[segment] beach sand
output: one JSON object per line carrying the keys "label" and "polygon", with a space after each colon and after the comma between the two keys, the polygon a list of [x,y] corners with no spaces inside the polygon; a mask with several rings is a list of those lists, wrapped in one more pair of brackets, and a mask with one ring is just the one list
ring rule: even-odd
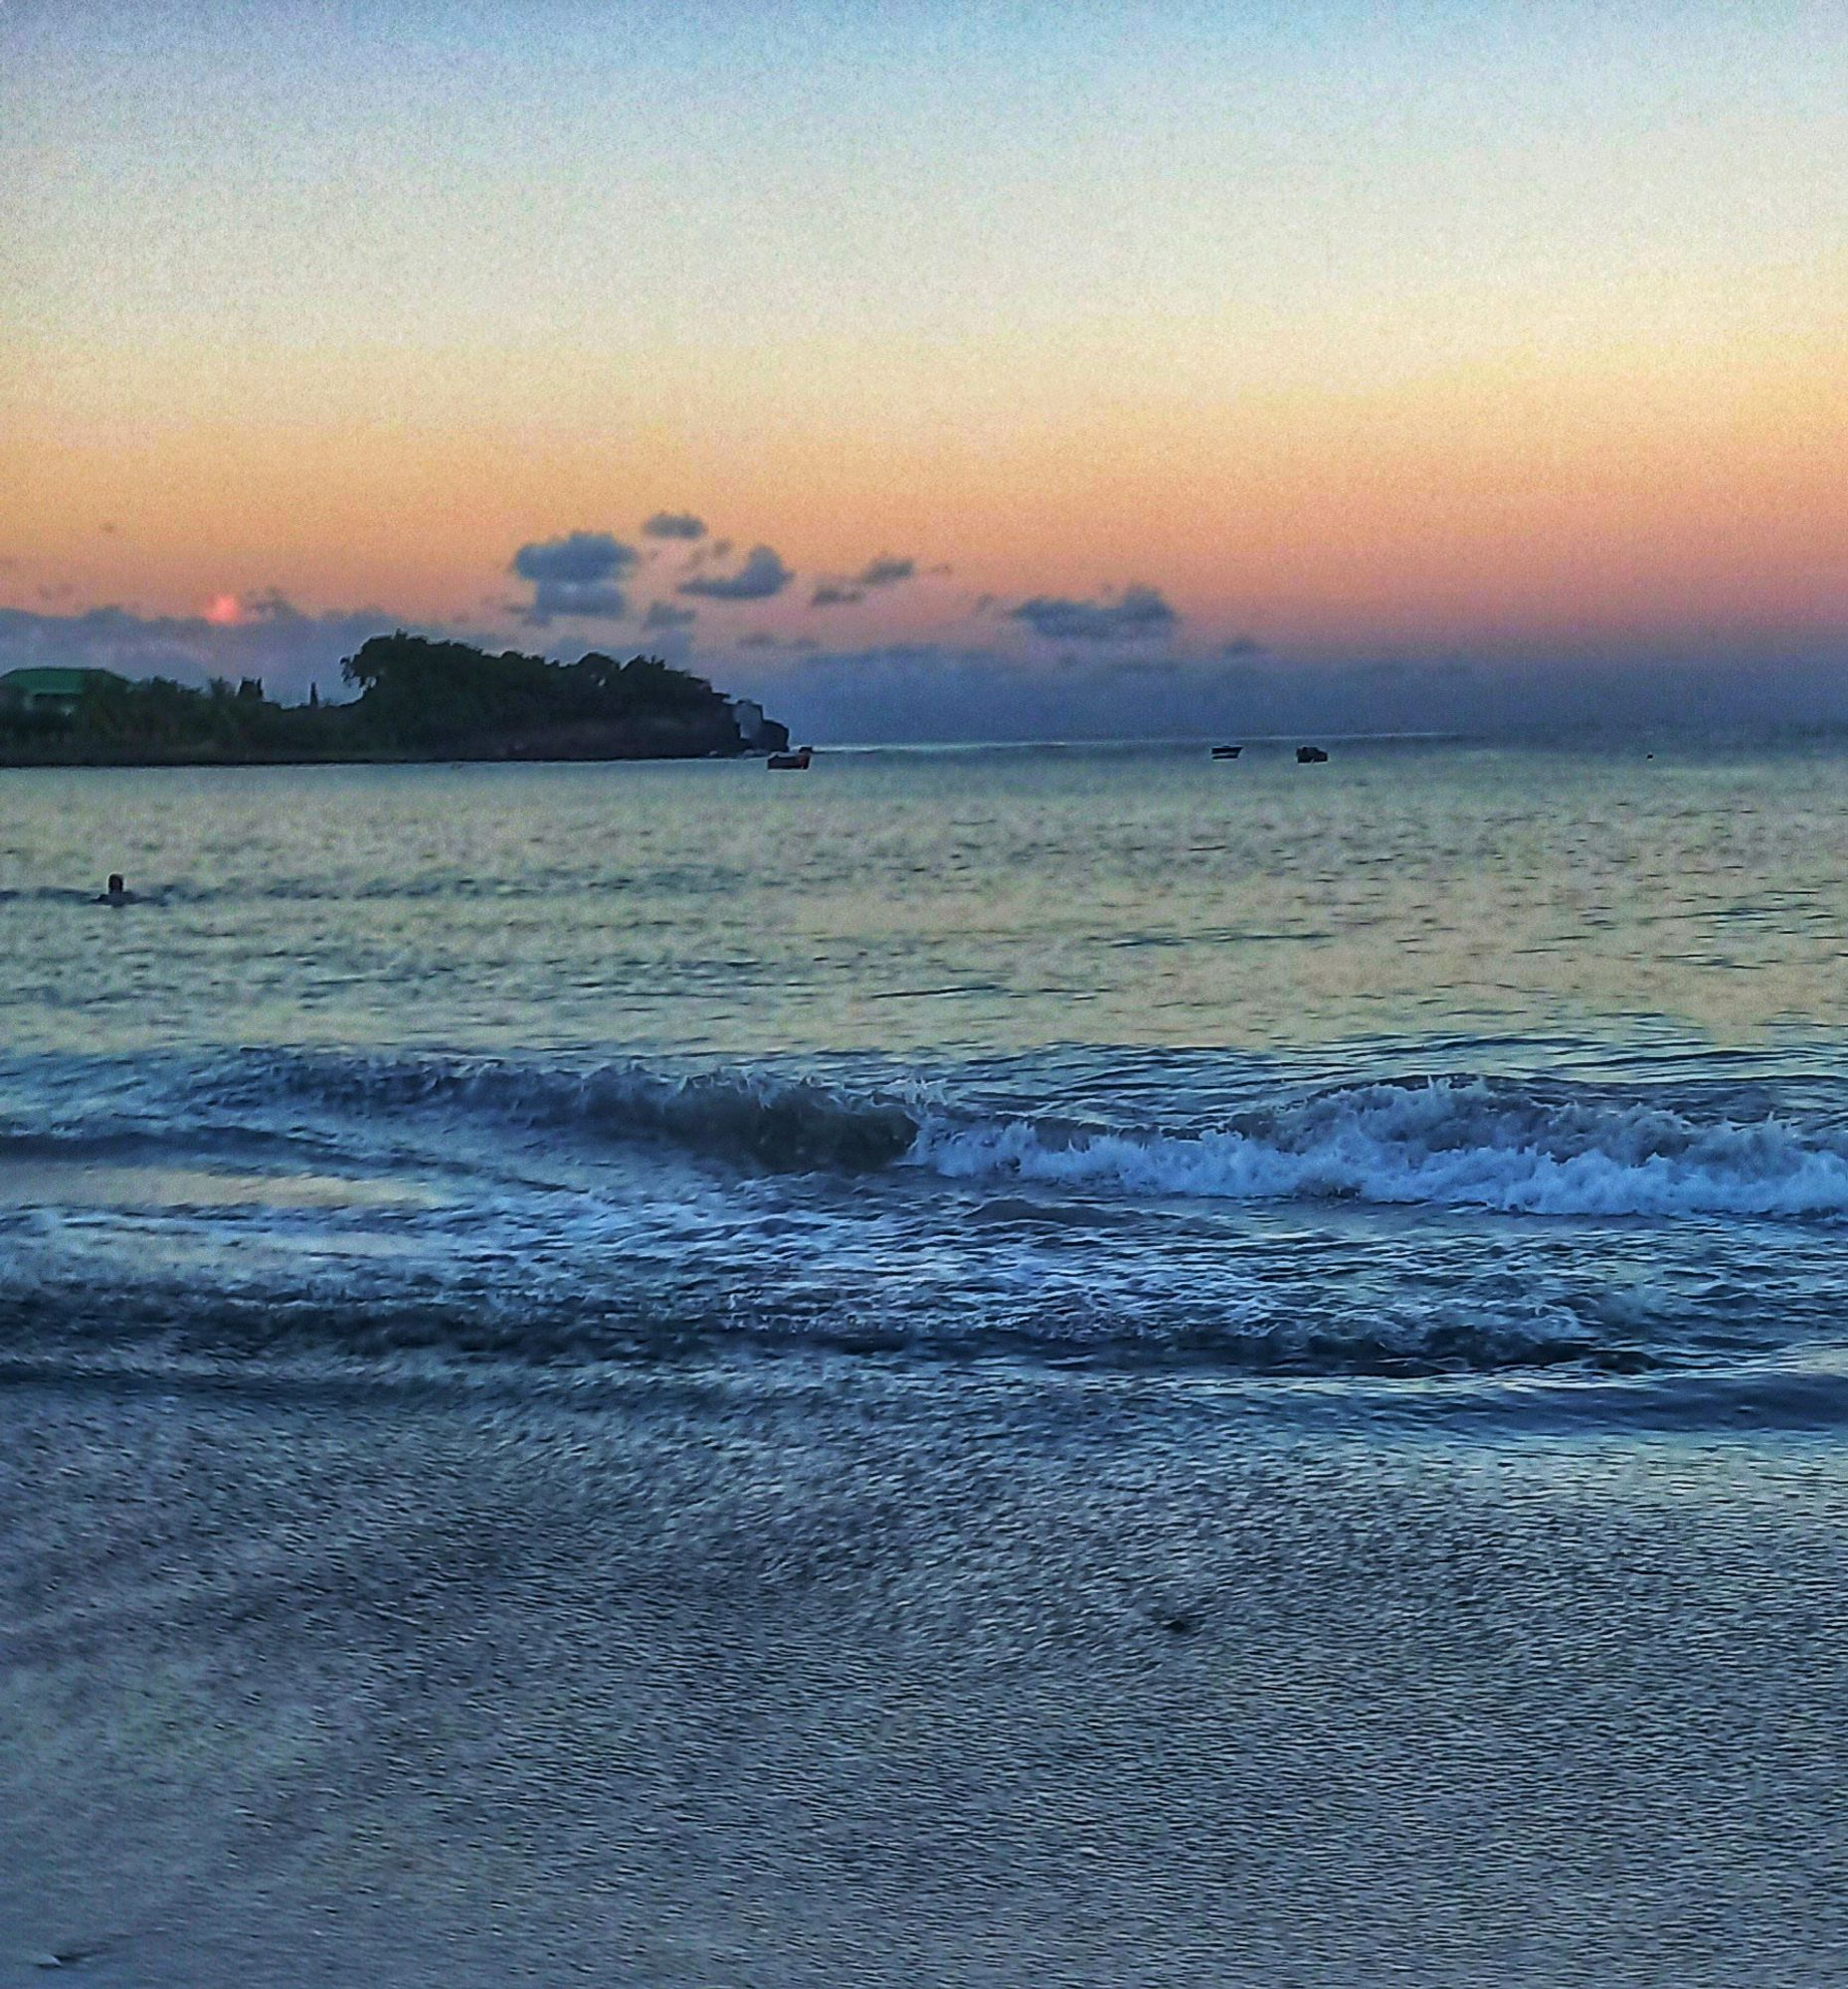
{"label": "beach sand", "polygon": [[0,1981],[38,1981],[55,1955],[74,1981],[114,1985],[516,1984],[915,1985],[1818,1984],[1848,1980],[1848,1841],[1838,1775],[1848,1752],[1848,1476],[1836,1445],[1752,1427],[1615,1428],[1447,1416],[1441,1386],[1330,1410],[1310,1387],[798,1359],[710,1369],[434,1381],[387,1373],[13,1381],[3,1459],[6,1655],[0,1678]]}

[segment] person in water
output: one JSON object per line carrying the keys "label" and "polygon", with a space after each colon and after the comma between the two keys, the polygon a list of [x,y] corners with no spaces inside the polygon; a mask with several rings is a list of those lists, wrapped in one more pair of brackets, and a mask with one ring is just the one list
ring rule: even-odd
{"label": "person in water", "polygon": [[122,873],[111,873],[108,877],[105,892],[95,900],[95,903],[118,907],[134,902],[133,894],[126,890]]}

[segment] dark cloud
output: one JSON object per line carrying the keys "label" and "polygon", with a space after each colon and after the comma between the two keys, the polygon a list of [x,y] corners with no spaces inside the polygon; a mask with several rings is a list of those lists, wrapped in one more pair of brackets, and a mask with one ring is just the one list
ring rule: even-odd
{"label": "dark cloud", "polygon": [[643,534],[653,538],[696,541],[704,537],[707,529],[703,520],[690,513],[660,511],[651,515],[642,526]]}
{"label": "dark cloud", "polygon": [[684,595],[724,601],[756,601],[771,598],[781,593],[796,576],[769,546],[759,545],[753,549],[738,572],[729,576],[700,576],[680,583],[678,592]]}
{"label": "dark cloud", "polygon": [[256,621],[277,624],[286,624],[303,620],[301,614],[280,590],[272,588],[244,598],[241,604],[244,615]]}
{"label": "dark cloud", "polygon": [[680,608],[666,602],[656,601],[650,604],[644,618],[642,626],[645,631],[654,631],[682,628],[695,623],[698,611],[690,608]]}
{"label": "dark cloud", "polygon": [[1054,667],[1062,671],[1078,673],[1101,682],[1152,677],[1172,677],[1180,675],[1186,667],[1180,658],[1169,655],[1099,656],[1094,652],[1086,654],[1068,652],[1057,657]]}
{"label": "dark cloud", "polygon": [[526,544],[516,552],[509,571],[534,585],[533,601],[523,610],[523,618],[530,626],[545,627],[558,618],[613,620],[626,616],[628,604],[618,579],[638,562],[637,551],[608,533],[578,531],[553,540]]}
{"label": "dark cloud", "polygon": [[1041,637],[1063,641],[1111,641],[1135,638],[1162,639],[1171,633],[1181,619],[1157,588],[1132,583],[1118,598],[1099,601],[1084,601],[1058,597],[1033,597],[1012,611],[1012,619],[1022,622]]}
{"label": "dark cloud", "polygon": [[821,608],[856,604],[864,600],[867,591],[887,588],[914,578],[919,570],[913,559],[882,554],[868,562],[860,572],[850,578],[823,581],[816,588],[811,599],[810,607]]}
{"label": "dark cloud", "polygon": [[778,648],[782,646],[779,638],[772,633],[763,631],[755,631],[739,638],[737,645],[741,650],[766,649]]}
{"label": "dark cloud", "polygon": [[627,598],[622,589],[614,585],[549,581],[536,583],[533,602],[525,610],[522,619],[530,626],[543,629],[556,619],[621,620],[628,614]]}
{"label": "dark cloud", "polygon": [[1242,658],[1264,653],[1264,645],[1248,634],[1242,634],[1226,640],[1218,652],[1224,658]]}
{"label": "dark cloud", "polygon": [[608,533],[577,531],[556,539],[525,544],[517,552],[509,569],[519,577],[536,583],[555,582],[572,585],[586,585],[610,580],[633,566],[638,558],[635,550]]}

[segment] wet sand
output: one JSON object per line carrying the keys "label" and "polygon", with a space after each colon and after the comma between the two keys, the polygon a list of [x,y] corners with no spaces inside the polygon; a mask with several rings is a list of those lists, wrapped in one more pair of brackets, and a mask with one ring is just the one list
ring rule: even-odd
{"label": "wet sand", "polygon": [[1446,1419],[1439,1391],[1383,1392],[1379,1414],[1298,1387],[789,1360],[712,1371],[431,1383],[403,1376],[18,1382],[0,1394],[5,1639],[0,1678],[0,1979],[128,1985],[506,1984],[937,1985],[1817,1984],[1848,1980],[1848,1840],[1838,1782],[1848,1751],[1848,1476],[1838,1435],[1743,1429],[1579,1430]]}

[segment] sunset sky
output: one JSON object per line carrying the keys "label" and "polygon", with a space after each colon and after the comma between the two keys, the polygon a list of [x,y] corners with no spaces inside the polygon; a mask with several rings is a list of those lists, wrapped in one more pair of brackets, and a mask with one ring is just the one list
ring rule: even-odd
{"label": "sunset sky", "polygon": [[843,734],[1137,729],[1157,685],[1163,728],[1234,719],[1241,686],[1485,669],[1568,686],[1656,670],[1783,688],[1790,716],[1848,668],[1848,13],[1831,4],[1518,4],[1032,5],[367,0],[7,0],[0,8],[0,663],[77,659],[179,671],[260,668],[277,694],[298,694],[373,628],[401,622],[558,653],[652,648]]}

